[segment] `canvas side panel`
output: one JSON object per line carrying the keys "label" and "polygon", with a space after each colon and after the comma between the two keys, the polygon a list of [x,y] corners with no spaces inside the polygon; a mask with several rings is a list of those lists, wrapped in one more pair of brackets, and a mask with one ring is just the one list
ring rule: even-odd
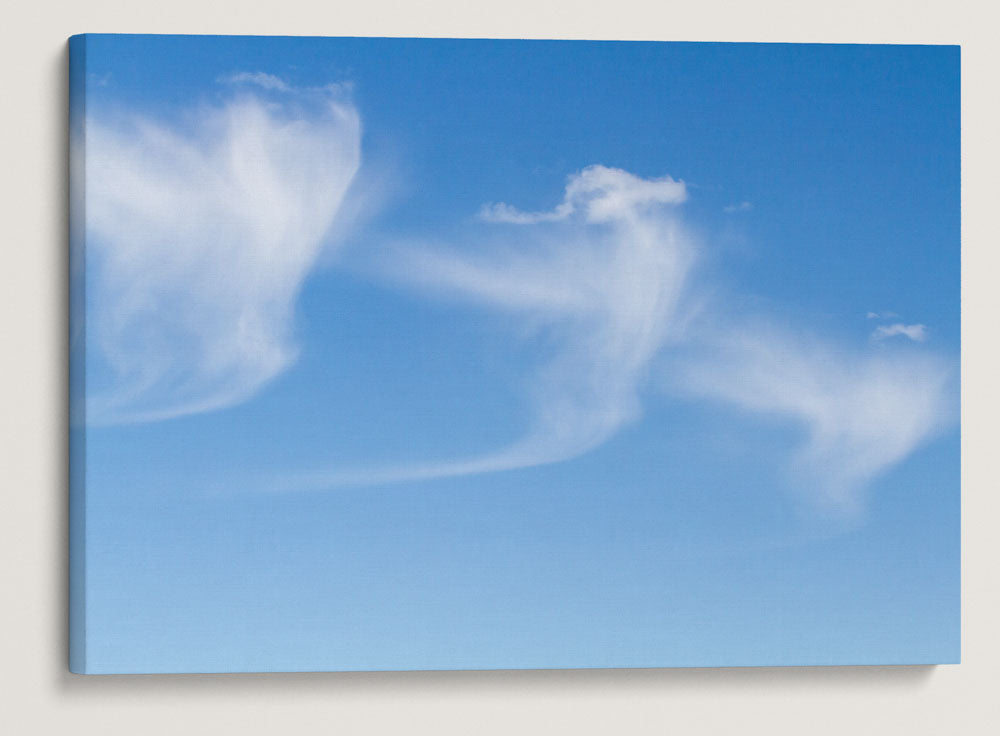
{"label": "canvas side panel", "polygon": [[69,669],[75,673],[87,673],[86,640],[86,433],[85,410],[85,306],[85,160],[86,35],[76,35],[69,40],[69,296],[69,520]]}

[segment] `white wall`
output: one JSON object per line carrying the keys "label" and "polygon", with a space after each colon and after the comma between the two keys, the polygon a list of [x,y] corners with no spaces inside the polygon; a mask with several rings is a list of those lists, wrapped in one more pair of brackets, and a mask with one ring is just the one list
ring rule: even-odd
{"label": "white wall", "polygon": [[[3,185],[0,285],[0,466],[3,476],[0,516],[0,589],[6,598],[0,610],[0,729],[7,733],[130,734],[308,732],[441,733],[655,732],[700,733],[987,733],[1000,728],[1000,633],[1000,549],[998,489],[997,392],[1000,249],[996,220],[1000,96],[997,18],[986,2],[887,2],[872,0],[816,3],[770,0],[737,6],[714,0],[668,6],[662,2],[579,2],[551,8],[540,0],[490,0],[489,5],[437,0],[422,9],[403,1],[369,0],[350,8],[331,0],[163,0],[149,5],[111,0],[38,0],[8,5],[2,14],[0,177]],[[207,676],[75,677],[66,672],[65,344],[66,340],[66,113],[65,38],[76,32],[284,33],[291,35],[388,35],[947,43],[962,43],[964,146],[964,367],[963,372],[964,664],[935,668],[846,668]]]}

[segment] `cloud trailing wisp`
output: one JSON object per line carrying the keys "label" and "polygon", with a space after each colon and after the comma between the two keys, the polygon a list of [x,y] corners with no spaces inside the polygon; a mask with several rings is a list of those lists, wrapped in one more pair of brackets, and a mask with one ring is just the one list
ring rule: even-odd
{"label": "cloud trailing wisp", "polygon": [[804,429],[804,437],[787,467],[792,486],[812,501],[840,513],[858,510],[865,486],[957,419],[953,392],[954,370],[950,363],[933,354],[908,351],[880,351],[876,354],[848,350],[816,337],[779,329],[762,322],[750,320],[710,330],[689,353],[671,362],[664,384],[668,389],[698,399],[724,402],[746,412],[786,419]]}
{"label": "cloud trailing wisp", "polygon": [[552,212],[524,213],[506,204],[489,205],[481,212],[482,220],[516,226],[484,237],[474,248],[409,247],[398,252],[393,269],[396,278],[430,294],[466,302],[495,313],[507,315],[525,327],[544,334],[547,349],[528,382],[530,414],[524,435],[502,449],[469,459],[372,472],[319,474],[308,479],[308,486],[383,482],[504,470],[566,460],[595,448],[640,414],[639,388],[648,376],[649,361],[677,334],[685,288],[697,255],[695,243],[683,227],[675,207],[686,199],[685,183],[668,178],[644,179],[619,169],[593,165],[568,178],[563,201]]}
{"label": "cloud trailing wisp", "polygon": [[280,79],[261,73],[245,73],[228,79],[236,91],[223,105],[194,109],[181,123],[137,117],[125,119],[90,113],[86,125],[86,218],[94,323],[88,326],[92,341],[114,373],[113,385],[88,399],[88,422],[97,423],[157,420],[229,406],[245,400],[294,361],[298,350],[292,335],[295,301],[305,278],[314,265],[361,160],[361,127],[358,113],[338,88],[295,91]]}

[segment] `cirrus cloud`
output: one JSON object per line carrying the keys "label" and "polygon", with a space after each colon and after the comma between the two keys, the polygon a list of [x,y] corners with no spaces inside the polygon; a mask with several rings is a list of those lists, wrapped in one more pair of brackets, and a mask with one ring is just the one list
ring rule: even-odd
{"label": "cirrus cloud", "polygon": [[487,311],[501,314],[544,335],[547,350],[529,379],[526,399],[531,409],[524,435],[509,445],[478,457],[398,468],[307,474],[294,478],[294,485],[311,487],[392,482],[514,469],[566,460],[596,448],[641,414],[640,389],[649,376],[649,361],[678,335],[685,316],[685,289],[697,259],[697,244],[682,225],[675,207],[687,198],[684,184],[670,178],[644,179],[619,169],[593,165],[568,178],[563,202],[550,213],[523,213],[507,205],[490,205],[485,220],[522,226],[513,233],[498,234],[499,246],[486,235],[476,248],[409,246],[395,251],[390,271],[396,281],[438,298],[461,301]]}
{"label": "cirrus cloud", "polygon": [[115,378],[101,392],[88,397],[88,421],[94,423],[150,421],[226,407],[247,399],[297,358],[292,326],[296,298],[321,249],[361,161],[361,120],[354,106],[340,94],[314,90],[297,93],[279,79],[255,73],[242,80],[282,94],[280,99],[267,98],[266,91],[238,94],[219,106],[195,109],[182,124],[142,117],[119,119],[89,112],[85,133],[86,179],[86,238],[94,307],[88,331]]}
{"label": "cirrus cloud", "polygon": [[800,444],[786,467],[793,487],[816,503],[847,514],[861,508],[864,487],[956,421],[953,366],[938,355],[901,350],[872,353],[847,348],[813,335],[778,329],[759,319],[708,330],[690,352],[671,363],[663,385],[672,393],[725,404],[753,414],[783,418],[805,430]]}

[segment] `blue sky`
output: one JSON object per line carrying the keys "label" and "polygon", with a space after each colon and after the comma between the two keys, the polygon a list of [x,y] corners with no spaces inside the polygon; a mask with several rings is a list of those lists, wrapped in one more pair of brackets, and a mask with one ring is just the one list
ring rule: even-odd
{"label": "blue sky", "polygon": [[86,670],[96,672],[842,664],[954,662],[959,658],[959,51],[954,47],[112,36],[87,36],[85,112],[75,106],[75,152],[86,154],[86,387]]}

